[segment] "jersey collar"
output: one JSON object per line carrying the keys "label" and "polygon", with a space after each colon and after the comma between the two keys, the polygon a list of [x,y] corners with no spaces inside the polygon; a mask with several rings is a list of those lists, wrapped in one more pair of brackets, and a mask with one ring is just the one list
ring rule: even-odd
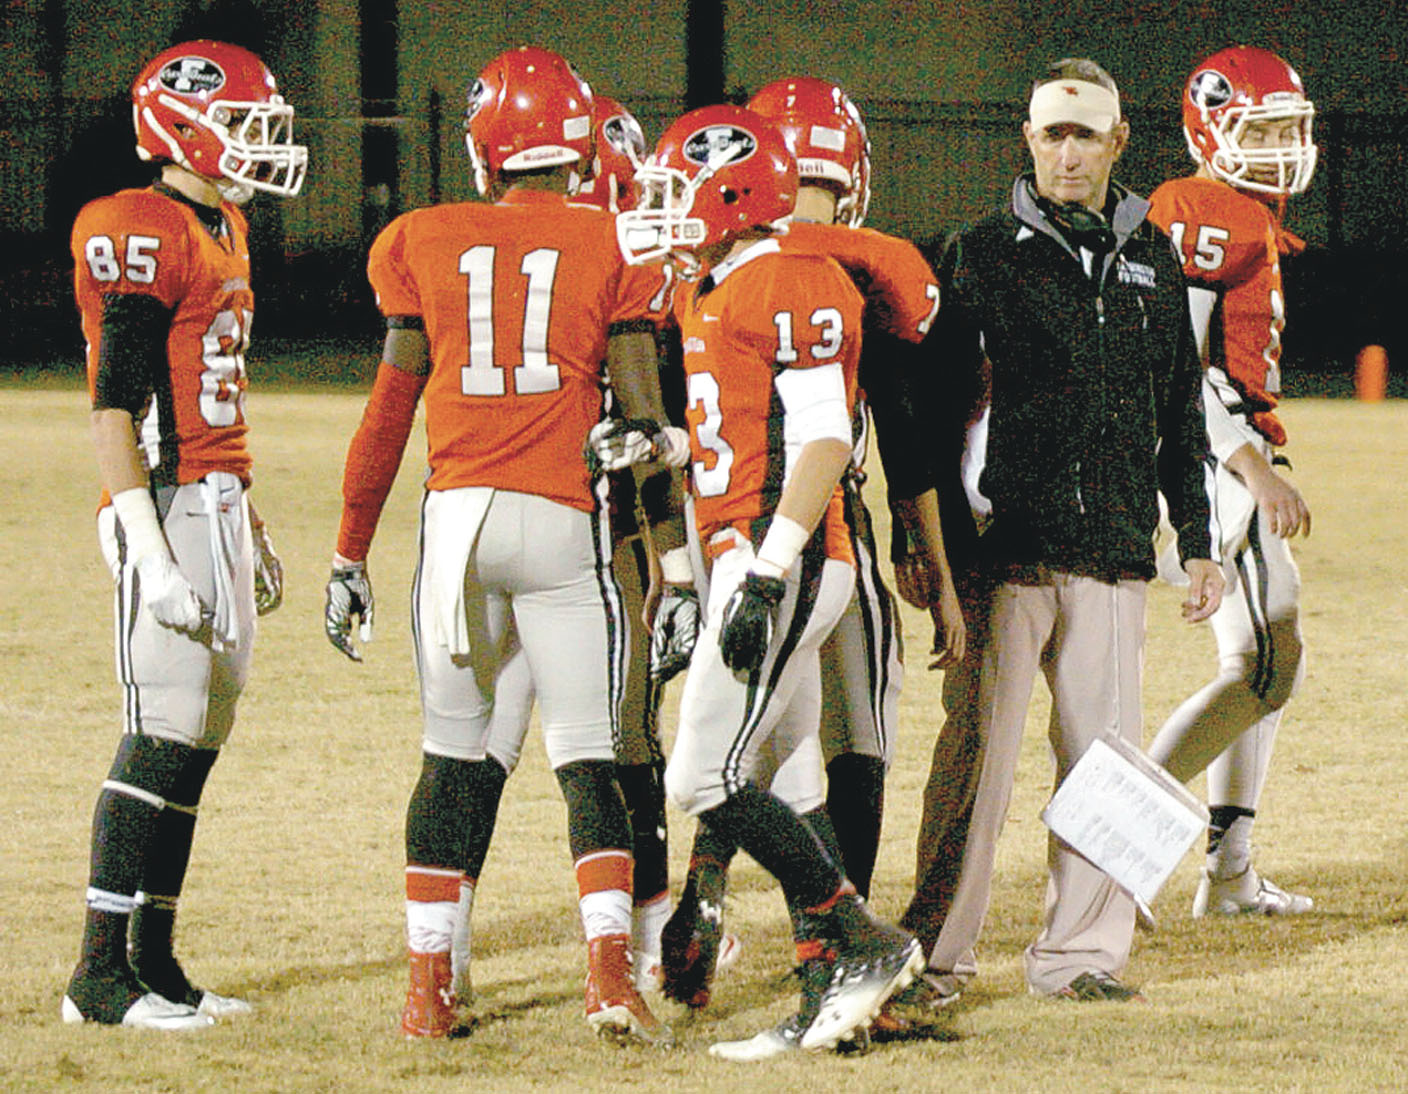
{"label": "jersey collar", "polygon": [[762,238],[739,252],[712,267],[705,279],[703,286],[706,290],[717,286],[731,273],[749,262],[764,255],[780,252],[780,244],[776,238]]}
{"label": "jersey collar", "polygon": [[496,203],[502,205],[565,205],[569,200],[565,194],[544,190],[517,188],[508,191],[501,196]]}

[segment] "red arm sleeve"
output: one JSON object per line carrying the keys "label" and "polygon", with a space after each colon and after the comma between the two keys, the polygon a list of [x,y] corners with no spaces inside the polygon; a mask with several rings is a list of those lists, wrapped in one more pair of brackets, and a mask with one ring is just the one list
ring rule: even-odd
{"label": "red arm sleeve", "polygon": [[364,561],[387,497],[394,482],[414,420],[416,407],[427,380],[426,376],[414,376],[384,361],[380,367],[360,424],[349,446],[342,485],[343,507],[336,549],[338,554],[354,561]]}

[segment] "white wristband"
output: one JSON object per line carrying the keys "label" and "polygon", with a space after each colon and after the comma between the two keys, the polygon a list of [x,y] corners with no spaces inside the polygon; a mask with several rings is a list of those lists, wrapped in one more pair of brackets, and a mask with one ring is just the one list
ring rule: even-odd
{"label": "white wristband", "polygon": [[134,487],[120,492],[112,496],[112,503],[126,539],[128,560],[134,563],[150,555],[157,554],[171,555],[161,527],[150,492],[144,487]]}
{"label": "white wristband", "polygon": [[689,558],[688,548],[682,546],[665,551],[660,557],[661,576],[664,582],[677,585],[692,584],[694,580],[693,570]]}
{"label": "white wristband", "polygon": [[811,532],[795,521],[779,514],[773,517],[763,541],[756,554],[755,570],[774,576],[785,574],[795,562],[811,537]]}

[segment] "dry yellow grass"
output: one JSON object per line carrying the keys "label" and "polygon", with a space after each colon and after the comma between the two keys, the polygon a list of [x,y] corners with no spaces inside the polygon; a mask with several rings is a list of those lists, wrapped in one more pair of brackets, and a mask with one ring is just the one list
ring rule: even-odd
{"label": "dry yellow grass", "polygon": [[[1050,788],[1041,710],[1034,710],[982,954],[985,967],[940,1040],[881,1047],[865,1058],[805,1057],[747,1067],[710,1060],[706,1044],[778,1021],[791,1007],[782,901],[755,865],[740,859],[728,915],[747,943],[742,964],[718,985],[716,1005],[681,1033],[676,1052],[616,1051],[594,1041],[581,1018],[582,955],[559,796],[535,739],[510,786],[476,910],[478,1029],[465,1041],[406,1045],[395,1030],[402,990],[401,831],[404,802],[417,770],[419,719],[408,637],[408,596],[420,478],[414,452],[387,511],[371,560],[380,607],[376,640],[363,667],[342,661],[321,637],[321,592],[337,519],[340,464],[363,399],[343,392],[252,395],[258,498],[288,568],[287,602],[265,625],[235,734],[211,781],[182,912],[181,953],[199,982],[253,999],[257,1015],[192,1037],[60,1025],[57,1005],[78,944],[91,806],[117,735],[107,584],[91,528],[96,486],[82,393],[20,386],[0,391],[0,745],[7,773],[0,791],[4,931],[0,938],[0,1088],[144,1091],[708,1090],[742,1082],[757,1090],[1386,1090],[1408,1089],[1408,859],[1403,658],[1408,645],[1402,548],[1408,405],[1300,400],[1287,407],[1297,478],[1315,509],[1315,534],[1301,546],[1310,675],[1285,722],[1258,832],[1263,867],[1284,884],[1315,895],[1317,911],[1294,922],[1191,923],[1186,914],[1197,870],[1190,855],[1159,900],[1160,932],[1138,938],[1130,975],[1151,997],[1145,1008],[1044,1005],[1023,995],[1018,957],[1039,919],[1044,840],[1037,814]],[[874,901],[883,913],[898,914],[910,880],[918,797],[938,719],[936,676],[912,671]],[[1157,587],[1151,598],[1145,711],[1151,726],[1212,670],[1211,636],[1179,625],[1173,592]],[[911,650],[928,642],[924,618],[905,612]],[[682,822],[671,831],[678,868],[689,836]]]}

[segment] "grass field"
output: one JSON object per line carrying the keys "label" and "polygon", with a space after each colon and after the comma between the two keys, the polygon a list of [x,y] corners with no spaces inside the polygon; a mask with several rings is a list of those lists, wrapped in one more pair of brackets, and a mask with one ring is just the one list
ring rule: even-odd
{"label": "grass field", "polygon": [[[1045,834],[1037,815],[1050,790],[1043,710],[1034,708],[981,956],[984,968],[938,1040],[883,1046],[862,1058],[807,1056],[747,1067],[711,1060],[706,1045],[778,1022],[794,1005],[782,900],[757,867],[740,858],[727,916],[746,942],[742,962],[718,984],[715,1004],[692,1024],[670,1011],[681,1046],[673,1052],[613,1049],[594,1040],[580,1016],[583,961],[561,802],[535,737],[510,787],[476,907],[477,1028],[467,1040],[408,1045],[395,1024],[404,990],[401,833],[405,800],[418,770],[419,716],[407,626],[419,490],[419,439],[389,506],[370,561],[379,599],[377,636],[362,667],[336,656],[321,635],[322,590],[338,516],[340,467],[363,397],[345,390],[251,395],[258,502],[287,566],[284,607],[265,621],[236,731],[209,785],[182,909],[179,949],[196,981],[255,1001],[256,1016],[189,1037],[60,1025],[57,1007],[79,940],[91,808],[119,732],[107,581],[91,524],[97,490],[83,393],[28,385],[0,388],[0,754],[9,773],[0,788],[4,928],[0,935],[0,1088],[8,1090],[187,1091],[712,1090],[745,1083],[751,1090],[1344,1091],[1408,1089],[1408,754],[1405,478],[1408,474],[1408,404],[1300,399],[1286,405],[1298,481],[1314,508],[1314,535],[1299,547],[1310,672],[1284,724],[1258,830],[1261,867],[1284,885],[1314,894],[1317,910],[1295,921],[1192,922],[1186,917],[1198,865],[1190,854],[1158,900],[1159,932],[1138,937],[1128,977],[1149,995],[1147,1007],[1051,1005],[1025,996],[1018,959],[1040,918]],[[938,721],[938,679],[913,658],[874,900],[882,914],[899,914],[910,882],[919,795]],[[1173,590],[1152,590],[1145,709],[1150,728],[1212,671],[1212,636],[1179,623]],[[927,649],[926,618],[905,610],[911,650]],[[682,871],[689,830],[672,828],[675,877]]]}

